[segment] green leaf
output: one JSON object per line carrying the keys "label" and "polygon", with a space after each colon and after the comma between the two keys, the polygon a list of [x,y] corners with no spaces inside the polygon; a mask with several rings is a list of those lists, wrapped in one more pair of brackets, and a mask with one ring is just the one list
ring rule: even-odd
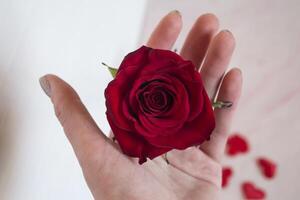
{"label": "green leaf", "polygon": [[216,101],[212,103],[212,107],[215,108],[229,108],[234,104],[232,102],[226,101]]}
{"label": "green leaf", "polygon": [[115,78],[117,73],[118,69],[110,67],[108,67],[108,69],[111,74],[113,78]]}
{"label": "green leaf", "polygon": [[118,70],[119,69],[115,68],[109,66],[103,62],[102,61],[102,66],[103,64],[106,68],[107,67],[113,78],[115,78]]}

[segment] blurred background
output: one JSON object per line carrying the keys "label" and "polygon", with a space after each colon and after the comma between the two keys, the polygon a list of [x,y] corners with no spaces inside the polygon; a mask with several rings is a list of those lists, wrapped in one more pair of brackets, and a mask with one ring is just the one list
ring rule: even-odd
{"label": "blurred background", "polygon": [[[242,68],[244,79],[244,89],[239,108],[232,129],[233,133],[237,132],[246,137],[250,145],[249,154],[224,158],[224,165],[231,166],[234,170],[234,175],[229,185],[222,192],[222,199],[242,199],[240,184],[246,180],[252,181],[267,192],[267,199],[298,199],[300,188],[300,122],[299,118],[300,108],[298,104],[300,100],[299,58],[300,46],[300,25],[298,18],[300,11],[300,0],[257,0],[247,1],[225,0],[170,0],[166,1],[152,0],[111,1],[97,0],[62,0],[0,0],[0,199],[7,200],[92,199],[72,150],[57,121],[48,98],[44,95],[38,83],[39,77],[47,73],[57,74],[68,82],[76,89],[95,120],[106,134],[110,130],[105,116],[104,90],[111,77],[107,70],[99,64],[103,61],[113,66],[118,66],[124,55],[145,43],[152,30],[160,18],[172,10],[177,9],[182,13],[184,25],[183,30],[175,46],[179,50],[188,31],[199,15],[209,12],[214,13],[219,17],[221,28],[231,30],[235,35],[237,46],[230,66]],[[278,164],[278,173],[273,180],[267,180],[260,175],[254,160],[259,156],[265,156],[272,159]]]}

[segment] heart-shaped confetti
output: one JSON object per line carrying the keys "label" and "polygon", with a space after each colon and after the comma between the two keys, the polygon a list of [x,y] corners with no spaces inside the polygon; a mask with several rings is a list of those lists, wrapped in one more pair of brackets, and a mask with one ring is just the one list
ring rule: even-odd
{"label": "heart-shaped confetti", "polygon": [[[244,154],[248,152],[249,150],[249,144],[245,137],[240,134],[236,132],[230,136],[227,141],[226,148],[226,154],[229,156],[234,156],[238,154]],[[255,185],[252,181],[246,181],[241,184],[241,190],[246,200],[247,199],[265,199],[266,197],[266,192],[261,188]],[[256,158],[256,162],[264,177],[268,179],[270,179],[274,178],[277,172],[277,165],[275,162],[268,158],[260,156]],[[231,179],[233,174],[233,171],[231,167],[226,166],[222,168],[222,188],[223,188],[227,187],[230,182]]]}
{"label": "heart-shaped confetti", "polygon": [[222,186],[223,188],[227,186],[229,182],[229,181],[233,174],[233,170],[229,167],[223,167],[222,172]]}
{"label": "heart-shaped confetti", "polygon": [[261,157],[257,159],[257,163],[259,167],[260,168],[262,173],[266,178],[270,179],[274,177],[276,173],[276,169],[277,167],[275,163],[269,159]]}
{"label": "heart-shaped confetti", "polygon": [[242,185],[242,190],[244,195],[246,199],[264,199],[266,195],[264,191],[256,186],[251,182],[244,182]]}
{"label": "heart-shaped confetti", "polygon": [[245,138],[237,134],[234,134],[228,138],[227,144],[226,151],[228,155],[233,156],[241,153],[245,153],[249,151],[249,147],[248,143]]}

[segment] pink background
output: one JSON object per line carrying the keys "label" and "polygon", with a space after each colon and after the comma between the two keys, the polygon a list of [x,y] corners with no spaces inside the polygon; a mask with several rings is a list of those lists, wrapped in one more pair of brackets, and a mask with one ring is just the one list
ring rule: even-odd
{"label": "pink background", "polygon": [[[230,67],[238,67],[242,69],[244,78],[243,92],[238,112],[234,121],[232,132],[239,132],[248,138],[251,150],[248,154],[224,159],[224,165],[232,166],[234,170],[234,175],[229,185],[222,193],[222,199],[241,199],[240,187],[241,181],[250,180],[266,190],[268,199],[298,199],[300,192],[300,161],[299,157],[300,151],[300,104],[300,65],[299,61],[300,47],[300,23],[298,22],[300,10],[300,2],[296,0],[283,1],[279,0],[255,0],[247,1],[225,0],[192,0],[186,1],[174,0],[172,1],[148,1],[147,12],[141,38],[141,42],[145,41],[157,21],[170,10],[177,9],[182,12],[184,24],[183,31],[175,46],[180,47],[189,29],[197,16],[209,12],[215,13],[220,19],[221,28],[231,30],[235,35],[237,46]],[[255,158],[259,156],[266,156],[276,161],[279,167],[277,175],[274,180],[269,181],[261,176],[255,163]]]}

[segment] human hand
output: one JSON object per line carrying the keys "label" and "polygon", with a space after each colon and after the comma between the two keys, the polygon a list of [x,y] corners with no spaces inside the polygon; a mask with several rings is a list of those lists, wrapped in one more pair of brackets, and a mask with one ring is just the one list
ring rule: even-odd
{"label": "human hand", "polygon": [[[56,115],[64,129],[64,131],[72,146],[80,164],[87,183],[95,199],[120,200],[155,200],[173,200],[216,199],[221,186],[221,162],[232,118],[241,92],[242,76],[239,69],[231,69],[222,79],[234,49],[235,43],[233,36],[229,31],[222,31],[215,35],[218,30],[218,20],[213,14],[207,14],[199,17],[187,37],[180,54],[184,58],[191,61],[199,68],[208,95],[213,100],[219,88],[218,100],[233,102],[233,106],[226,109],[215,109],[216,127],[211,136],[210,140],[205,142],[199,147],[191,147],[183,151],[175,150],[168,152],[167,157],[169,165],[162,156],[148,161],[142,165],[138,164],[137,159],[128,157],[121,152],[118,145],[104,135],[85,108],[76,92],[64,81],[53,75],[46,75],[40,79],[42,87],[53,103]],[[147,46],[162,49],[171,49],[180,32],[182,25],[182,20],[179,12],[173,11],[163,18],[150,37]]]}

